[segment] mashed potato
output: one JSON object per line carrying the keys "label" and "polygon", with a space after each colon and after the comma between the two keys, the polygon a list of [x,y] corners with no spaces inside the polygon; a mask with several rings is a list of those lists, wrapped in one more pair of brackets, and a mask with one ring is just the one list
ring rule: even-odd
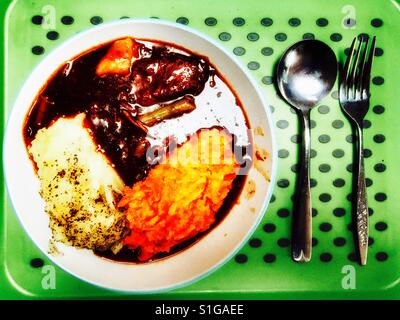
{"label": "mashed potato", "polygon": [[40,193],[45,202],[45,211],[50,215],[50,226],[52,230],[54,241],[61,242],[78,247],[99,250],[112,249],[115,253],[122,246],[121,241],[126,232],[125,215],[116,209],[115,197],[123,188],[124,184],[102,153],[98,152],[89,132],[83,127],[84,114],[80,114],[73,118],[61,118],[48,128],[41,129],[37,134],[30,147],[29,151],[38,168],[37,174],[40,180]]}

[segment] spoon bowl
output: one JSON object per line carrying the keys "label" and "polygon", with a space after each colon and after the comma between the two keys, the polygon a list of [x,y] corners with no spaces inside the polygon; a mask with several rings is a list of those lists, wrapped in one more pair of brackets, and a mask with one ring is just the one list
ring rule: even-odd
{"label": "spoon bowl", "polygon": [[300,262],[308,262],[311,258],[311,243],[312,237],[310,183],[310,110],[330,92],[335,82],[337,73],[337,61],[334,52],[323,42],[316,40],[305,40],[297,43],[288,48],[278,64],[277,71],[277,77],[278,87],[282,95],[286,100],[290,104],[297,110],[301,119],[302,127],[302,133],[300,174],[297,183],[297,190],[293,213],[292,238],[292,256],[295,261]]}
{"label": "spoon bowl", "polygon": [[288,48],[282,57],[278,65],[277,74],[278,86],[281,93],[286,100],[294,107],[298,109],[310,109],[326,96],[331,90],[335,82],[337,73],[337,61],[334,52],[323,42],[316,40],[305,40],[297,43]]}

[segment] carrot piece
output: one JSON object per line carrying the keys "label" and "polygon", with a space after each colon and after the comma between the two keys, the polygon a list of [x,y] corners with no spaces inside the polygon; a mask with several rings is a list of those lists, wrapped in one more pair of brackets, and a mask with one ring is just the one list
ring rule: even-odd
{"label": "carrot piece", "polygon": [[133,58],[138,58],[138,46],[136,42],[132,39],[128,37],[124,39],[118,40],[114,42],[106,54],[101,60],[96,69],[96,75],[100,77],[112,74],[116,74],[125,76],[130,74],[130,70]]}

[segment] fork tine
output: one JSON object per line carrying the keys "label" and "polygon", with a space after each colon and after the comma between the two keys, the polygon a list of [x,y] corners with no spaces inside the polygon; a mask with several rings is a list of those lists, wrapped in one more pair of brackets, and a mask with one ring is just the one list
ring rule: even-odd
{"label": "fork tine", "polygon": [[367,61],[366,60],[368,50],[369,38],[370,37],[367,37],[365,43],[365,44],[363,47],[362,54],[360,62],[360,68],[358,73],[356,77],[356,94],[359,94],[361,99],[361,97],[363,86],[364,72]]}
{"label": "fork tine", "polygon": [[371,47],[369,51],[368,58],[366,64],[365,69],[363,73],[362,86],[362,90],[365,90],[368,97],[369,95],[370,81],[370,77],[373,59],[374,58],[375,50],[376,38],[374,35],[372,42]]}
{"label": "fork tine", "polygon": [[354,98],[355,96],[356,88],[355,90],[356,78],[356,74],[358,67],[358,62],[360,55],[361,47],[362,43],[362,39],[361,38],[357,47],[356,57],[354,62],[352,68],[351,76],[349,80],[349,89],[351,93],[350,97]]}
{"label": "fork tine", "polygon": [[349,90],[348,83],[349,77],[351,64],[354,52],[355,44],[356,42],[356,38],[354,38],[352,42],[348,56],[343,70],[343,76],[342,80],[343,90],[345,90],[345,96],[349,95],[348,94],[348,88]]}

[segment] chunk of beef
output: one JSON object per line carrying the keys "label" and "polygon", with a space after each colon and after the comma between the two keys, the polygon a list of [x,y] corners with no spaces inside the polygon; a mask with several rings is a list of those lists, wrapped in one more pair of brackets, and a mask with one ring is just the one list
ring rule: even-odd
{"label": "chunk of beef", "polygon": [[138,60],[132,67],[132,77],[133,81],[131,94],[133,94],[136,102],[143,106],[148,106],[157,103],[169,101],[187,95],[197,95],[201,93],[209,77],[210,70],[208,62],[203,58],[195,56],[190,57],[182,54],[154,48],[153,52],[151,57]]}

